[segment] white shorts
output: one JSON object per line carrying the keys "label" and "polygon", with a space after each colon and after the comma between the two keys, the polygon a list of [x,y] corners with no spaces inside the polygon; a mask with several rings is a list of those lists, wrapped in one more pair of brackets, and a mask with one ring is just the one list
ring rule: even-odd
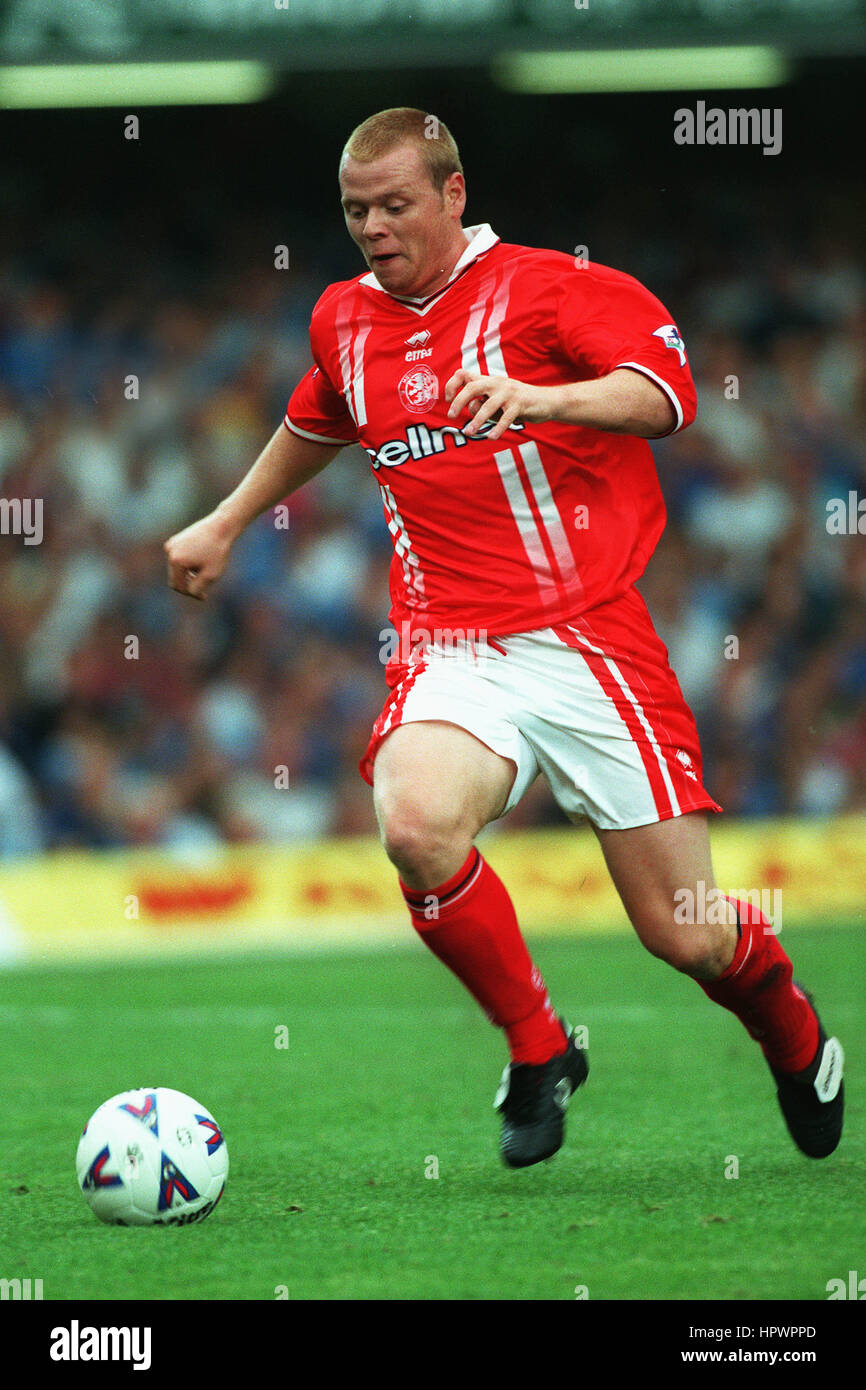
{"label": "white shorts", "polygon": [[571,820],[587,819],[600,829],[624,829],[652,823],[700,809],[722,810],[701,785],[701,756],[696,726],[642,601],[610,604],[568,624],[512,635],[433,643],[413,660],[391,659],[386,672],[391,690],[359,768],[370,784],[378,745],[397,726],[412,722],[441,720],[462,727],[517,768],[503,816],[516,805],[541,770],[545,774],[557,803]]}

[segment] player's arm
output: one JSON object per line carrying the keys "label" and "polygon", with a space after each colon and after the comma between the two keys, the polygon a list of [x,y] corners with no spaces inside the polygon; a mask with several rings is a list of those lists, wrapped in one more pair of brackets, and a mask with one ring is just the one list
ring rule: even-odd
{"label": "player's arm", "polygon": [[201,601],[225,569],[233,543],[254,519],[315,476],[337,455],[342,445],[324,444],[302,438],[281,424],[239,485],[209,514],[165,541],[170,588]]}
{"label": "player's arm", "polygon": [[633,368],[619,368],[598,380],[583,381],[552,388],[554,409],[551,419],[614,433],[622,433],[650,438],[668,434],[676,425],[676,413],[668,395],[656,382]]}
{"label": "player's arm", "polygon": [[527,423],[558,421],[603,431],[653,438],[668,434],[676,423],[676,414],[668,394],[654,381],[633,368],[619,368],[597,379],[547,387],[531,385],[510,378],[485,376],[460,369],[445,385],[445,399],[450,402],[449,416],[454,417],[467,410],[471,418],[462,433],[472,436],[492,417],[499,415],[497,423],[485,438],[496,440],[517,420]]}

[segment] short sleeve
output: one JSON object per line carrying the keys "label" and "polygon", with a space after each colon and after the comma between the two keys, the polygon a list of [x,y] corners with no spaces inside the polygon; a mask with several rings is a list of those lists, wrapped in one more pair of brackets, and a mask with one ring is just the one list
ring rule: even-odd
{"label": "short sleeve", "polygon": [[665,306],[633,277],[590,264],[567,274],[560,283],[557,328],[560,349],[593,380],[620,368],[632,368],[656,382],[669,398],[676,414],[671,434],[693,422],[696,411],[696,394],[682,337]]}
{"label": "short sleeve", "polygon": [[326,444],[347,445],[356,442],[359,438],[357,427],[342,395],[336,390],[320,367],[316,365],[311,367],[295,388],[288,403],[284,423],[292,432],[303,438]]}

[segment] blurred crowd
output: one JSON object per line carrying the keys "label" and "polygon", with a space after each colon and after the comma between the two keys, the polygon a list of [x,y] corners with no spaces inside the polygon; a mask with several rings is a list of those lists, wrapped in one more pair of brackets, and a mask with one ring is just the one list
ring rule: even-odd
{"label": "blurred crowd", "polygon": [[[361,270],[339,224],[323,238],[314,220],[291,236],[289,269],[273,266],[278,220],[265,237],[227,202],[212,213],[207,246],[177,236],[158,216],[68,217],[45,250],[24,216],[0,241],[0,498],[43,498],[42,542],[0,534],[0,856],[27,854],[58,846],[162,845],[185,851],[230,842],[372,832],[372,798],[356,767],[386,693],[380,655],[387,619],[390,542],[365,454],[352,448],[290,501],[287,528],[267,513],[243,536],[221,587],[201,606],[167,588],[162,541],[216,504],[237,482],[280,422],[290,390],[309,363],[309,311],[326,282]],[[824,814],[866,807],[866,547],[862,534],[828,531],[828,501],[866,496],[866,279],[853,234],[861,213],[855,193],[837,195],[833,216],[783,224],[763,213],[759,187],[728,190],[722,219],[716,190],[697,193],[679,239],[629,235],[615,204],[595,210],[589,255],[638,275],[671,309],[687,341],[699,394],[699,423],[653,448],[669,512],[668,530],[640,585],[701,730],[706,787],[732,814]],[[560,814],[541,778],[506,824],[557,824]],[[487,220],[509,241],[508,208],[469,206],[467,222]],[[551,221],[539,241],[569,252],[578,236]],[[117,245],[132,247],[119,266]]]}

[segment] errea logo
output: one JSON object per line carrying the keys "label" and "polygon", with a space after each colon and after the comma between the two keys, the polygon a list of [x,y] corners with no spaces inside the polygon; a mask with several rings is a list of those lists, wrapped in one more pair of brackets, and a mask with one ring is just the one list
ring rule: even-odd
{"label": "errea logo", "polygon": [[428,330],[419,330],[404,341],[411,350],[405,354],[405,361],[410,362],[431,356],[433,351],[426,346],[432,336]]}

